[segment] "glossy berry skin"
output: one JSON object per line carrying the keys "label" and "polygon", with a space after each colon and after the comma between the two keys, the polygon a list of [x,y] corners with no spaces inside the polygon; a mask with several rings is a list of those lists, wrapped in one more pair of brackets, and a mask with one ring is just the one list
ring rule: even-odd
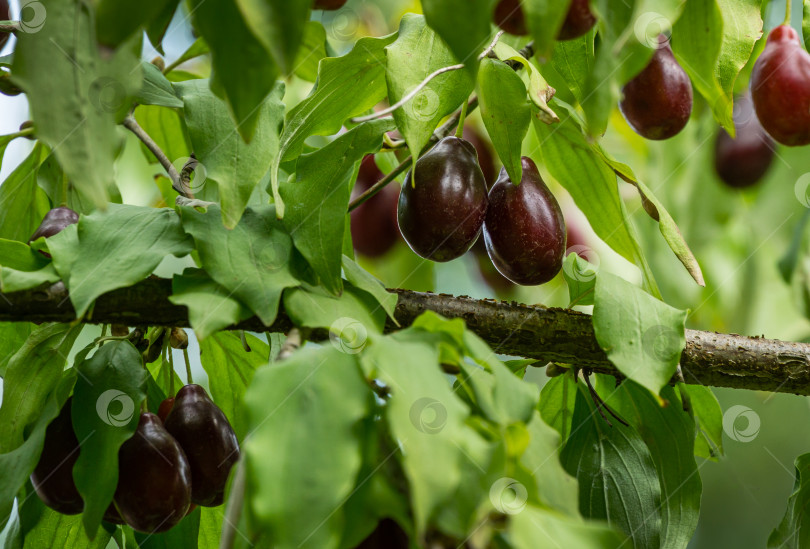
{"label": "glossy berry skin", "polygon": [[41,223],[35,232],[29,237],[29,243],[41,237],[49,238],[60,232],[69,225],[79,222],[79,215],[71,209],[66,207],[59,207],[50,210],[44,217]]}
{"label": "glossy berry skin", "polygon": [[110,523],[118,525],[122,525],[126,524],[126,523],[121,515],[115,507],[112,501],[103,515],[103,520]]}
{"label": "glossy berry skin", "polygon": [[135,530],[146,533],[165,532],[182,520],[189,508],[191,493],[191,471],[184,452],[176,440],[168,433],[157,415],[145,412],[140,415],[139,423],[135,434],[122,445],[119,451],[119,478],[114,500],[123,519]]}
{"label": "glossy berry skin", "polygon": [[[353,210],[350,215],[352,240],[355,250],[362,255],[369,257],[378,257],[383,255],[395,245],[399,238],[399,230],[397,224],[397,205],[399,194],[398,184],[392,182],[384,187],[372,197]],[[356,182],[352,194],[352,200],[359,196],[385,176],[375,164],[374,155],[367,155],[361,163]]]}
{"label": "glossy berry skin", "polygon": [[328,10],[337,10],[341,8],[346,4],[347,0],[315,0],[314,4],[313,9]]}
{"label": "glossy berry skin", "polygon": [[470,249],[480,234],[487,208],[487,194],[485,180],[478,163],[475,149],[469,142],[451,135],[443,139],[417,161],[414,169],[407,175],[400,193],[398,208],[398,221],[401,234],[414,252],[424,258],[439,262],[449,261],[461,256]]}
{"label": "glossy berry skin", "polygon": [[79,456],[79,442],[74,432],[71,417],[71,397],[65,404],[58,415],[47,427],[42,453],[38,462],[30,478],[36,492],[45,505],[64,515],[74,515],[83,511],[83,501],[75,485],[72,475],[73,468]]}
{"label": "glossy berry skin", "polygon": [[159,407],[157,415],[164,424],[166,420],[173,407],[175,399],[170,396],[162,401]]}
{"label": "glossy berry skin", "polygon": [[497,5],[494,12],[493,20],[496,25],[509,34],[521,36],[529,34],[525,22],[525,17],[521,7],[519,0],[500,0]]}
{"label": "glossy berry skin", "polygon": [[496,168],[494,155],[492,146],[486,138],[470,125],[466,125],[463,131],[463,138],[473,145],[476,151],[478,158],[478,162],[484,176],[488,190],[497,178],[498,172]]}
{"label": "glossy berry skin", "polygon": [[751,99],[747,95],[736,98],[734,118],[736,133],[736,137],[732,139],[724,129],[720,128],[715,145],[715,168],[720,179],[733,188],[744,188],[756,184],[765,174],[773,161],[775,144],[759,122],[755,113]]}
{"label": "glossy berry skin", "polygon": [[639,135],[651,140],[664,140],[672,137],[681,131],[688,122],[692,110],[693,96],[691,82],[687,74],[675,59],[669,44],[663,42],[663,37],[659,37],[659,46],[648,65],[622,89],[624,96],[620,104],[620,108],[626,120]]}
{"label": "glossy berry skin", "polygon": [[759,121],[772,138],[786,146],[798,146],[810,143],[810,55],[803,49],[798,35],[794,29],[786,24],[775,28],[769,34],[765,48],[754,64],[751,79],[752,98]]}
{"label": "glossy berry skin", "polygon": [[558,35],[558,40],[571,40],[584,35],[596,24],[596,18],[590,9],[589,4],[589,0],[573,0]]}
{"label": "glossy berry skin", "polygon": [[483,232],[488,255],[500,273],[513,282],[523,285],[537,285],[550,281],[561,269],[566,247],[566,230],[562,212],[555,198],[542,180],[535,164],[530,158],[522,157],[523,174],[520,185],[513,185],[504,168],[489,194],[489,205]]}
{"label": "glossy berry skin", "polygon": [[[9,4],[8,0],[0,0],[0,21],[7,21],[11,20]],[[5,45],[9,38],[10,33],[0,33],[0,50]]]}
{"label": "glossy berry skin", "polygon": [[177,441],[183,449],[190,465],[192,484],[192,502],[202,506],[214,507],[222,504],[229,472],[238,459],[240,454],[237,438],[225,415],[209,397],[203,388],[198,385],[186,385],[177,394],[174,404],[165,422],[166,429]]}

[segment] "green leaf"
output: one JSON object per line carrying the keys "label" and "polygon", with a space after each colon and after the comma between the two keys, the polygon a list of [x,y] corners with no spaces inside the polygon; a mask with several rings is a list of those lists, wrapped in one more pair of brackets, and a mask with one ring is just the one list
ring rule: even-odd
{"label": "green leaf", "polygon": [[630,536],[635,547],[659,547],[661,538],[661,515],[659,509],[661,502],[659,482],[654,463],[641,437],[634,429],[615,421],[610,428],[596,410],[596,406],[582,384],[576,398],[572,433],[562,451],[561,460],[566,470],[577,477],[579,484],[579,504],[581,513],[587,518],[604,519]]}
{"label": "green leaf", "polygon": [[21,348],[35,327],[33,323],[17,322],[2,322],[0,325],[0,377],[4,377],[8,363],[17,350]]}
{"label": "green leaf", "polygon": [[53,283],[58,282],[61,278],[51,262],[46,265],[38,270],[29,271],[23,270],[17,270],[4,267],[0,267],[0,292],[9,293],[35,288],[46,283]]}
{"label": "green leaf", "polygon": [[345,276],[348,281],[356,287],[372,295],[395,324],[399,325],[394,315],[398,299],[397,295],[386,290],[384,285],[372,275],[344,254],[342,259],[342,263]]}
{"label": "green leaf", "polygon": [[569,308],[575,305],[586,306],[593,305],[595,280],[598,266],[596,267],[586,260],[581,257],[574,251],[568,254],[563,263],[563,274],[568,287],[569,295]]}
{"label": "green leaf", "polygon": [[[610,392],[607,402],[638,431],[649,450],[657,471],[660,482],[662,501],[661,515],[662,521],[661,547],[672,548],[686,548],[697,526],[700,508],[702,485],[694,454],[695,423],[683,407],[673,387],[665,387],[661,395],[670,402],[669,406],[662,407],[654,396],[635,383],[626,382]],[[613,383],[613,377],[605,380]]]}
{"label": "green leaf", "polygon": [[197,540],[199,549],[218,549],[220,544],[221,533],[224,514],[223,510],[214,508],[202,507],[201,511],[199,535]]}
{"label": "green leaf", "polygon": [[[78,364],[76,368],[79,374],[74,391],[71,410],[74,430],[79,441],[81,449],[73,471],[73,476],[76,486],[84,501],[82,521],[88,535],[94,535],[114,494],[118,479],[117,459],[120,446],[134,434],[139,421],[139,407],[146,395],[147,372],[144,368],[140,352],[127,340],[110,341],[101,346],[92,357]],[[104,468],[98,464],[111,464]]]}
{"label": "green leaf", "polygon": [[210,53],[210,49],[204,38],[199,37],[189,46],[185,52],[179,56],[177,60],[174,61],[175,67],[191,59]]}
{"label": "green leaf", "polygon": [[300,45],[304,37],[306,23],[309,18],[311,6],[309,2],[291,2],[287,0],[235,0],[250,30],[273,56],[276,62],[285,74],[291,74],[294,69],[294,65]]}
{"label": "green leaf", "polygon": [[23,271],[32,271],[43,267],[49,262],[43,255],[33,250],[25,243],[13,240],[8,240],[0,238],[0,266]]}
{"label": "green leaf", "polygon": [[637,187],[647,212],[659,223],[659,229],[665,240],[698,285],[705,286],[702,272],[700,267],[674,220],[661,203],[647,186],[637,178],[630,167],[614,160],[595,144],[596,149],[604,158],[606,163],[611,166],[622,179]]}
{"label": "green leaf", "polygon": [[146,29],[146,33],[152,45],[161,55],[166,55],[161,44],[181,0],[170,0],[164,3],[163,9],[149,23]]}
{"label": "green leaf", "polygon": [[578,104],[582,103],[586,97],[585,87],[588,76],[592,69],[594,61],[594,32],[589,33],[574,40],[560,41],[555,43],[551,63],[551,67],[562,80],[557,80],[552,71],[548,74],[544,73],[552,86],[556,88],[559,95],[561,86],[566,86]]}
{"label": "green leaf", "polygon": [[186,516],[176,525],[166,532],[147,534],[139,532],[135,532],[135,538],[138,544],[138,549],[198,549],[198,538],[200,527],[202,508],[198,507]]}
{"label": "green leaf", "polygon": [[577,390],[576,379],[571,369],[562,375],[549,379],[541,391],[538,409],[544,422],[556,430],[561,435],[561,443],[565,443],[571,433],[574,408]]}
{"label": "green leaf", "polygon": [[26,93],[38,137],[50,146],[77,191],[100,208],[105,208],[108,202],[108,190],[114,179],[113,163],[121,144],[115,118],[123,117],[129,107],[129,100],[137,91],[141,82],[139,62],[129,47],[123,46],[103,61],[92,31],[92,10],[73,0],[54,0],[48,3],[47,22],[35,32],[19,33],[12,70],[13,79]]}
{"label": "green leaf", "polygon": [[[249,201],[254,188],[264,175],[277,154],[279,145],[279,136],[285,105],[281,102],[285,88],[283,83],[278,84],[270,95],[257,108],[252,140],[248,144],[243,141],[227,112],[226,105],[211,93],[205,80],[192,80],[174,85],[184,103],[184,117],[197,160],[201,163],[206,177],[215,181],[218,187],[224,225],[230,229],[235,227]],[[195,178],[195,185],[201,185]],[[196,173],[201,173],[199,165]]]}
{"label": "green leaf", "polygon": [[788,500],[786,512],[780,524],[773,530],[768,539],[768,548],[793,549],[801,549],[810,545],[810,528],[807,528],[810,508],[810,490],[808,486],[810,479],[810,454],[803,454],[795,459],[795,479],[794,490]]}
{"label": "green leaf", "polygon": [[0,186],[0,238],[26,242],[39,225],[42,219],[50,208],[47,197],[37,184],[36,169],[47,155],[44,147],[37,143],[32,151],[15,169]]}
{"label": "green leaf", "polygon": [[268,362],[269,349],[266,343],[252,335],[245,334],[246,341],[252,350],[248,353],[244,349],[239,335],[233,332],[220,332],[200,342],[200,360],[203,368],[208,375],[211,397],[228,418],[239,440],[243,441],[248,433],[245,405],[243,401],[246,388],[250,385],[256,370]]}
{"label": "green leaf", "polygon": [[[191,146],[179,113],[174,110],[157,106],[143,105],[137,107],[134,113],[136,120],[148,135],[152,138],[171,161],[180,164],[180,160],[189,158],[191,153]],[[141,149],[149,162],[154,163],[159,162],[150,150],[141,143]]]}
{"label": "green leaf", "polygon": [[252,313],[250,309],[237,300],[231,297],[232,293],[214,281],[203,269],[186,268],[182,274],[174,274],[172,285],[172,295],[168,298],[172,303],[187,306],[190,324],[199,340],[204,340],[213,334],[227,327],[238,323],[251,317]]}
{"label": "green leaf", "polygon": [[321,22],[311,20],[306,22],[303,39],[294,64],[294,72],[296,76],[310,82],[316,82],[317,78],[319,62],[327,56],[327,49],[326,30]]}
{"label": "green leaf", "polygon": [[347,283],[342,294],[338,297],[324,295],[318,292],[312,292],[301,288],[287,289],[284,294],[284,307],[295,325],[314,328],[329,328],[335,325],[336,329],[343,330],[347,322],[366,333],[371,330],[381,333],[385,322],[385,311],[381,309],[374,298],[368,293],[358,289]]}
{"label": "green leaf", "polygon": [[482,119],[498,156],[502,161],[511,180],[519,184],[522,175],[521,158],[521,149],[523,140],[528,130],[531,118],[531,106],[527,98],[525,85],[520,77],[511,68],[501,61],[485,58],[480,65],[477,90],[479,98]]}
{"label": "green leaf", "polygon": [[251,435],[243,446],[247,477],[247,507],[263,531],[271,534],[275,548],[338,548],[343,512],[341,506],[354,489],[356,476],[361,467],[362,421],[371,412],[372,394],[353,356],[329,346],[301,350],[281,362],[259,370],[245,396]]}
{"label": "green leaf", "polygon": [[427,22],[447,44],[457,59],[466,64],[471,74],[475,74],[478,63],[478,56],[489,43],[489,38],[492,34],[490,26],[494,7],[494,0],[422,0],[422,8]]}
{"label": "green leaf", "polygon": [[695,456],[716,460],[718,456],[723,454],[723,412],[718,401],[711,388],[700,385],[681,385],[688,393],[690,404],[696,425],[697,433],[695,444]]}
{"label": "green leaf", "polygon": [[193,244],[181,227],[179,217],[173,209],[110,204],[107,212],[96,212],[80,219],[77,230],[78,243],[70,243],[68,237],[49,239],[48,245],[56,267],[70,293],[70,297],[78,317],[83,316],[96,298],[106,292],[119,288],[130,286],[148,276],[167,255],[183,256],[193,251]]}
{"label": "green leaf", "polygon": [[390,119],[383,119],[364,123],[341,135],[329,144],[314,152],[299,157],[295,178],[282,183],[279,190],[282,198],[290,206],[284,219],[284,224],[292,236],[295,246],[309,263],[320,283],[330,292],[338,294],[342,287],[340,275],[346,212],[349,204],[351,178],[356,172],[356,164],[368,153],[376,152],[382,144],[382,134],[395,128]]}
{"label": "green leaf", "polygon": [[619,277],[603,271],[596,279],[593,318],[595,336],[600,346],[620,372],[657,395],[674,375],[685,345],[685,323],[687,312],[672,307],[648,294],[641,289]]}
{"label": "green leaf", "polygon": [[233,230],[226,229],[221,222],[221,215],[218,206],[210,206],[207,213],[200,213],[189,207],[180,207],[184,229],[194,237],[202,266],[215,281],[246,305],[268,326],[275,320],[283,288],[298,286],[298,280],[292,275],[291,266],[293,247],[291,238],[276,219],[274,206],[267,206],[247,209],[239,223]]}
{"label": "green leaf", "polygon": [[143,26],[154,19],[173,4],[172,0],[96,0],[95,5],[95,24],[97,37],[100,43],[110,47],[115,47],[131,36]]}
{"label": "green leaf", "polygon": [[109,532],[103,530],[91,541],[87,536],[82,528],[82,515],[69,516],[61,514],[47,507],[36,497],[32,496],[21,508],[21,519],[26,523],[31,520],[30,528],[25,534],[23,549],[40,549],[46,547],[50,549],[105,549],[108,545],[112,536]]}
{"label": "green leaf", "polygon": [[141,66],[143,71],[144,78],[142,86],[135,98],[139,104],[154,105],[166,107],[179,108],[183,108],[183,102],[175,93],[171,83],[153,63],[142,62]]}
{"label": "green leaf", "polygon": [[592,148],[573,112],[569,107],[557,101],[558,106],[562,105],[564,109],[558,109],[562,121],[552,127],[533,117],[533,125],[540,145],[538,152],[544,166],[553,178],[569,191],[578,207],[586,216],[596,234],[618,253],[641,268],[648,286],[655,284],[635,237],[619,194],[616,174]]}
{"label": "green leaf", "polygon": [[9,361],[5,372],[3,398],[0,408],[0,451],[7,453],[19,447],[23,442],[26,428],[36,422],[42,413],[42,409],[50,394],[60,381],[68,353],[81,330],[82,326],[72,327],[66,324],[46,324],[34,330],[23,346],[16,351]]}
{"label": "green leaf", "polygon": [[586,522],[581,519],[569,517],[547,509],[530,505],[517,514],[511,517],[509,529],[510,538],[515,547],[527,548],[532,547],[574,547],[584,549],[619,549],[627,546],[627,541],[623,535],[611,529],[606,525],[595,522]]}
{"label": "green leaf", "polygon": [[295,159],[301,154],[306,138],[315,135],[331,135],[337,133],[345,120],[369,110],[386,96],[385,77],[386,62],[384,48],[393,42],[396,34],[381,38],[361,38],[350,52],[340,57],[323,59],[319,66],[317,85],[312,93],[288,112],[281,138],[280,152],[270,168],[271,186],[278,216],[284,217],[284,204],[278,190],[279,167],[281,163]]}
{"label": "green leaf", "polygon": [[558,34],[570,6],[570,1],[550,0],[523,0],[521,6],[524,13],[526,24],[534,40],[534,49],[541,63],[545,63],[551,56]]}
{"label": "green leaf", "polygon": [[251,32],[248,21],[242,16],[234,0],[190,0],[191,12],[195,26],[210,47],[212,62],[211,88],[219,97],[224,97],[228,105],[230,114],[240,134],[245,141],[250,141],[256,128],[260,107],[275,86],[278,72],[275,62],[262,44]]}
{"label": "green leaf", "polygon": [[[429,75],[436,70],[458,63],[445,43],[425,22],[425,16],[414,14],[405,14],[401,20],[397,39],[385,49],[387,65],[386,76],[389,100],[392,104],[398,102],[411,92]],[[427,144],[440,121],[455,110],[473,91],[473,82],[467,71],[451,71],[434,78],[401,108],[393,112],[394,119],[410,150],[416,158]]]}

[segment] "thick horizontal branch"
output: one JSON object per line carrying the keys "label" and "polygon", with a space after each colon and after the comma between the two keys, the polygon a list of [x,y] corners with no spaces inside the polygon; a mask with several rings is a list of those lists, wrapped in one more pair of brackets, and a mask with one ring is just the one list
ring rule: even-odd
{"label": "thick horizontal branch", "polygon": [[[431,310],[447,318],[460,318],[498,353],[574,365],[613,375],[618,374],[596,342],[590,315],[569,310],[402,290],[391,290],[399,296],[395,315],[402,327],[408,326],[424,311]],[[736,335],[687,330],[687,340],[681,363],[686,383],[810,395],[810,344],[788,342]],[[119,324],[131,326],[189,326],[187,308],[170,303],[171,280],[152,278],[131,287],[107,293],[97,300],[90,317],[84,322]],[[62,282],[48,288],[0,295],[0,321],[70,322],[75,320],[75,314]],[[288,332],[294,326],[282,310],[273,326],[265,326],[255,316],[231,328],[258,331]],[[316,331],[311,337],[324,338],[327,333]],[[392,330],[396,327],[390,321],[387,330]]]}

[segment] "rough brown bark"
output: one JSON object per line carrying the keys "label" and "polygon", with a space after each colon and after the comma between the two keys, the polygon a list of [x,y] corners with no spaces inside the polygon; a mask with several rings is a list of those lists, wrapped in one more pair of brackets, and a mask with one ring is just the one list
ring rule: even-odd
{"label": "rough brown bark", "polygon": [[[612,375],[618,374],[596,342],[590,315],[570,310],[403,290],[391,290],[399,296],[395,316],[403,328],[428,309],[448,318],[460,318],[498,353],[576,365]],[[778,341],[761,338],[687,330],[687,344],[681,359],[685,382],[695,384],[810,395],[810,344]],[[168,299],[171,292],[171,280],[151,278],[131,287],[110,292],[100,297],[84,322],[112,324],[189,327],[186,307],[172,304]],[[0,321],[70,322],[75,320],[75,313],[63,285],[58,283],[48,288],[0,295]],[[287,332],[294,326],[282,310],[276,322],[268,328],[255,317],[231,328],[262,332],[266,331]],[[310,336],[323,339],[327,334],[321,330]],[[387,330],[392,330],[396,327],[390,321]]]}

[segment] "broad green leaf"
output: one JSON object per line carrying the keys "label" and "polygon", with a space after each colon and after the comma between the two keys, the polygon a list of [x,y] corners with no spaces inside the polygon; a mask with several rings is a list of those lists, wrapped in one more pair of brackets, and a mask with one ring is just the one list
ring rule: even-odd
{"label": "broad green leaf", "polygon": [[58,282],[61,278],[51,262],[41,268],[33,271],[11,269],[0,266],[0,291],[6,293],[10,293],[35,288],[46,283],[53,283]]}
{"label": "broad green leaf", "polygon": [[538,409],[544,422],[554,428],[561,435],[561,445],[566,442],[571,432],[572,426],[572,421],[577,390],[576,380],[571,369],[562,375],[549,379],[541,391]]}
{"label": "broad green leaf", "polygon": [[252,335],[245,334],[247,343],[252,350],[248,353],[244,349],[240,338],[235,332],[220,332],[200,342],[200,360],[203,368],[208,375],[211,397],[228,418],[240,441],[243,441],[248,433],[243,400],[246,388],[250,385],[255,371],[260,367],[268,363],[269,348],[266,343]]}
{"label": "broad green leaf", "polygon": [[193,236],[202,265],[211,278],[247,306],[268,326],[275,320],[283,288],[298,286],[298,281],[291,272],[291,261],[293,250],[292,240],[276,218],[274,206],[248,208],[237,226],[230,230],[223,227],[218,206],[211,206],[205,214],[188,207],[180,207],[184,229]]}
{"label": "broad green leaf", "polygon": [[135,98],[139,104],[152,105],[176,108],[183,108],[183,101],[176,94],[169,81],[156,66],[151,63],[143,62],[141,64],[144,77],[143,83]]}
{"label": "broad green leaf", "polygon": [[377,378],[392,390],[385,412],[385,420],[392,436],[401,443],[402,453],[397,455],[409,483],[411,507],[418,532],[423,532],[429,521],[444,505],[448,505],[460,487],[463,467],[473,466],[463,452],[469,447],[466,438],[464,422],[469,412],[457,395],[453,392],[439,366],[437,349],[429,343],[417,341],[400,343],[399,338],[408,338],[410,334],[406,331],[370,344],[361,356],[361,362],[368,377]]}
{"label": "broad green leaf", "polygon": [[[386,77],[389,100],[392,104],[398,102],[415,89],[429,75],[436,70],[458,63],[445,43],[425,22],[425,16],[414,14],[405,14],[401,20],[397,39],[385,49],[387,65]],[[435,129],[443,118],[454,111],[472,92],[474,83],[467,71],[451,71],[434,78],[403,106],[392,113],[397,126],[413,154],[417,156],[428,143]]]}
{"label": "broad green leaf", "polygon": [[18,270],[27,271],[32,271],[43,267],[49,262],[43,255],[31,249],[31,247],[25,243],[13,240],[8,240],[0,238],[0,268],[5,267]]}
{"label": "broad green leaf", "polygon": [[539,501],[550,508],[558,510],[572,516],[578,516],[579,512],[578,501],[578,488],[576,479],[570,475],[563,469],[559,456],[559,452],[563,443],[558,432],[544,422],[539,413],[535,411],[533,417],[526,427],[530,438],[528,446],[520,459],[521,464],[536,480]]}
{"label": "broad green leaf", "polygon": [[326,31],[321,21],[306,21],[302,43],[294,65],[294,72],[296,76],[313,83],[317,80],[318,66],[321,60],[327,56],[327,48]]}
{"label": "broad green leaf", "polygon": [[[133,435],[139,422],[139,407],[146,395],[146,382],[148,374],[143,365],[141,355],[128,340],[110,341],[101,346],[91,358],[83,361],[77,365],[78,376],[71,407],[73,426],[81,448],[73,470],[73,476],[76,486],[84,501],[82,519],[86,532],[90,535],[94,535],[113,496],[118,480],[118,452],[121,445]],[[104,468],[98,464],[111,464]]]}
{"label": "broad green leaf", "polygon": [[200,528],[201,516],[201,507],[198,507],[181,520],[179,523],[166,532],[149,534],[135,532],[135,539],[138,544],[138,549],[198,549],[198,537]]}
{"label": "broad green leaf", "polygon": [[803,454],[795,459],[795,479],[794,490],[788,500],[785,514],[779,525],[773,530],[768,539],[768,548],[791,549],[801,549],[810,546],[810,528],[808,528],[808,521],[810,509],[810,489],[807,484],[810,480],[810,454]]}
{"label": "broad green leaf", "polygon": [[559,547],[563,548],[594,549],[619,549],[628,546],[625,536],[618,532],[609,528],[606,524],[595,522],[586,522],[579,518],[569,517],[548,509],[530,505],[517,514],[511,517],[509,528],[510,537],[515,547],[524,548],[535,548],[550,549]]}
{"label": "broad green leaf", "polygon": [[23,442],[26,428],[37,421],[50,394],[60,381],[70,348],[81,331],[81,326],[71,327],[66,324],[45,324],[33,331],[31,335],[9,360],[4,377],[2,406],[0,406],[0,452],[7,453],[19,447]]}
{"label": "broad green leaf", "polygon": [[[180,224],[180,219],[175,210],[111,204],[106,212],[97,212],[81,218],[78,224],[78,244],[68,246],[67,240],[51,238],[48,243],[56,268],[70,292],[70,297],[78,317],[83,316],[97,297],[111,290],[129,286],[147,277],[167,255],[183,256],[194,250],[191,240],[183,231]],[[65,265],[69,265],[67,273],[63,271]]]}
{"label": "broad green leaf", "polygon": [[232,293],[217,283],[202,269],[186,268],[182,274],[174,274],[172,288],[172,294],[168,299],[173,303],[187,306],[190,324],[199,340],[204,340],[218,331],[252,317],[252,311],[240,302],[232,297]]}
{"label": "broad green leaf", "polygon": [[178,66],[187,61],[206,54],[210,53],[210,49],[208,45],[202,37],[198,37],[192,45],[188,47],[186,51],[181,54],[174,62],[175,66]]}
{"label": "broad green leaf", "polygon": [[716,0],[722,14],[723,20],[722,44],[715,74],[727,98],[731,99],[735,86],[738,75],[749,60],[756,42],[762,36],[763,26],[761,11],[762,0],[744,0],[740,1],[724,0]]}
{"label": "broad green leaf", "polygon": [[637,242],[619,194],[616,174],[592,148],[572,110],[558,101],[557,106],[564,105],[558,111],[562,121],[552,127],[533,117],[533,124],[539,143],[538,154],[544,167],[556,181],[569,191],[576,204],[585,215],[596,234],[618,253],[641,268],[647,286],[654,286],[654,280]]}
{"label": "broad green leaf", "polygon": [[61,514],[47,507],[36,497],[32,495],[21,509],[21,517],[24,523],[31,520],[32,524],[27,524],[30,528],[25,534],[23,549],[40,549],[46,547],[50,549],[105,549],[110,541],[112,534],[103,530],[91,541],[85,533],[82,527],[82,515],[69,516]]}
{"label": "broad green leaf", "polygon": [[317,151],[300,156],[295,176],[282,183],[279,190],[282,198],[289,206],[284,222],[297,248],[311,266],[319,282],[330,292],[338,294],[342,287],[340,275],[346,212],[349,204],[351,178],[356,172],[356,166],[365,154],[377,151],[382,144],[382,134],[395,128],[390,119],[383,119],[364,123],[343,134],[327,145]]}
{"label": "broad green leaf", "polygon": [[557,36],[570,6],[570,0],[522,0],[521,6],[525,16],[526,25],[534,40],[534,46],[537,57],[544,64],[551,56]]}
{"label": "broad green leaf", "polygon": [[218,508],[202,507],[201,511],[199,535],[197,539],[199,549],[218,549],[220,545],[221,532],[224,519],[224,509]]}
{"label": "broad green leaf", "polygon": [[489,136],[499,157],[502,161],[511,180],[516,183],[520,183],[522,174],[521,159],[521,149],[523,140],[528,130],[531,118],[531,106],[527,98],[525,85],[522,80],[511,68],[501,61],[485,58],[480,64],[477,89],[482,117]]}
{"label": "broad green leaf", "polygon": [[[106,59],[102,59],[92,28],[92,10],[73,0],[54,0],[48,3],[47,19],[37,31],[19,33],[13,61],[13,79],[26,93],[38,137],[50,146],[77,191],[100,208],[105,208],[108,202],[108,189],[114,181],[113,163],[120,145],[120,135],[116,126],[116,118],[123,117],[129,107],[129,100],[137,91],[141,82],[139,62],[128,46],[122,46]],[[24,6],[36,0],[25,0]]]}
{"label": "broad green leaf", "polygon": [[568,254],[563,263],[563,274],[568,287],[569,295],[569,308],[575,305],[586,306],[593,305],[595,280],[597,273],[597,268],[586,260],[581,257],[574,251]]}
{"label": "broad green leaf", "polygon": [[163,8],[149,23],[146,28],[146,33],[152,45],[161,55],[166,55],[161,44],[181,0],[170,0],[164,3]]}
{"label": "broad green leaf", "polygon": [[361,38],[350,52],[340,57],[323,59],[319,65],[317,86],[310,96],[299,103],[287,113],[279,154],[270,168],[271,187],[279,218],[284,217],[284,204],[278,190],[279,167],[282,162],[294,160],[302,153],[305,140],[312,135],[329,135],[337,133],[345,120],[369,110],[386,96],[385,73],[386,62],[384,48],[393,42],[396,34],[381,38]]}
{"label": "broad green leaf", "polygon": [[474,74],[477,69],[478,57],[489,43],[492,32],[490,27],[494,6],[494,0],[422,0],[422,8],[427,22],[447,44],[457,60],[466,64],[469,71]]}
{"label": "broad green leaf", "polygon": [[[250,141],[256,128],[260,107],[275,86],[278,70],[274,61],[260,41],[251,32],[248,22],[239,11],[235,0],[190,0],[190,10],[195,26],[210,47],[212,63],[211,89],[226,100],[230,114],[240,134],[245,141]],[[295,5],[304,5],[301,1]]]}
{"label": "broad green leaf", "polygon": [[555,44],[551,61],[551,67],[561,79],[557,80],[552,72],[548,74],[544,73],[550,84],[557,89],[559,95],[561,86],[565,86],[571,93],[577,104],[581,104],[585,99],[585,85],[594,63],[594,32],[589,33],[574,40],[560,41]]}
{"label": "broad green leaf", "polygon": [[26,242],[39,225],[44,216],[50,208],[47,197],[37,184],[36,169],[47,155],[44,147],[37,143],[32,151],[6,179],[0,186],[0,238]]}
{"label": "broad green leaf", "polygon": [[301,43],[304,37],[306,23],[309,18],[311,5],[308,1],[270,0],[235,0],[250,30],[273,56],[276,62],[281,68],[284,74],[291,74],[295,68],[294,64]]}
{"label": "broad green leaf", "polygon": [[386,317],[385,312],[371,295],[347,283],[339,297],[329,296],[299,288],[289,289],[284,292],[284,308],[296,326],[316,328],[329,328],[339,323],[350,322],[354,325],[362,326],[366,330],[371,330],[381,333]]}
{"label": "broad green leaf", "polygon": [[605,400],[637,430],[649,450],[659,476],[662,500],[661,507],[662,528],[661,546],[668,548],[686,548],[694,533],[698,522],[700,508],[702,485],[694,454],[695,423],[683,407],[673,387],[665,387],[661,395],[669,401],[669,406],[662,407],[654,396],[635,383],[625,381]]}
{"label": "broad green leaf", "polygon": [[638,287],[613,274],[602,272],[597,278],[595,287],[593,321],[595,336],[599,344],[610,360],[622,374],[657,395],[675,374],[685,343],[685,323],[687,312],[672,307],[648,294]]}
{"label": "broad green leaf", "polygon": [[[142,105],[137,107],[134,113],[136,120],[143,129],[153,139],[172,162],[182,167],[183,159],[189,158],[191,151],[191,146],[180,115],[176,110],[157,106]],[[141,149],[149,162],[154,163],[158,162],[152,152],[142,145]]]}
{"label": "broad green leaf", "polygon": [[19,135],[13,134],[6,135],[0,136],[0,166],[2,166],[2,162],[7,146]]}
{"label": "broad green leaf", "polygon": [[655,196],[650,188],[637,178],[630,167],[614,160],[603,151],[598,145],[594,145],[597,151],[622,179],[637,187],[645,206],[645,210],[659,223],[659,229],[665,240],[698,285],[706,286],[701,269],[697,261],[683,237],[678,226],[659,200]]}
{"label": "broad green leaf", "polygon": [[28,337],[36,326],[32,323],[18,322],[2,322],[0,325],[0,377],[4,377],[8,363],[17,350],[22,347]]}
{"label": "broad green leaf", "polygon": [[577,393],[571,436],[562,451],[561,460],[566,470],[577,477],[579,484],[579,505],[581,514],[588,518],[605,520],[631,537],[635,547],[659,547],[661,539],[661,495],[657,473],[649,451],[638,432],[615,421],[609,426],[596,410],[595,406],[583,385]]}
{"label": "broad green leaf", "polygon": [[[281,101],[284,93],[284,83],[279,83],[267,98],[257,108],[254,131],[250,143],[244,143],[227,111],[226,105],[211,93],[205,80],[192,80],[174,85],[184,102],[184,117],[189,133],[193,150],[199,163],[196,173],[199,178],[204,171],[205,177],[214,181],[218,187],[224,225],[230,229],[235,227],[249,201],[254,188],[264,175],[278,152],[280,131],[285,106]],[[200,186],[199,182],[195,178],[195,185]]]}
{"label": "broad green leaf", "polygon": [[11,513],[14,499],[29,479],[39,460],[44,443],[47,426],[57,416],[68,397],[75,380],[75,376],[67,375],[62,377],[53,391],[41,402],[40,415],[32,425],[25,441],[18,447],[8,451],[4,448],[0,456],[0,526],[5,524]]}
{"label": "broad green leaf", "polygon": [[358,288],[372,295],[395,324],[399,325],[395,318],[395,311],[398,300],[397,295],[387,291],[382,283],[352,260],[344,254],[342,261],[343,269],[345,277],[348,281]]}
{"label": "broad green leaf", "polygon": [[250,434],[243,447],[247,478],[246,507],[264,532],[273,537],[273,547],[280,549],[297,548],[337,549],[343,513],[341,506],[353,491],[362,460],[361,451],[363,440],[362,421],[371,412],[372,394],[353,356],[329,346],[319,348],[303,349],[281,362],[258,370],[245,397]]}
{"label": "broad green leaf", "polygon": [[695,421],[697,433],[695,444],[695,456],[716,460],[718,456],[723,454],[723,412],[718,401],[711,388],[700,385],[682,385],[688,394],[691,408]]}
{"label": "broad green leaf", "polygon": [[158,16],[172,4],[172,0],[95,0],[95,24],[97,37],[101,44],[111,47],[116,47],[133,34]]}

